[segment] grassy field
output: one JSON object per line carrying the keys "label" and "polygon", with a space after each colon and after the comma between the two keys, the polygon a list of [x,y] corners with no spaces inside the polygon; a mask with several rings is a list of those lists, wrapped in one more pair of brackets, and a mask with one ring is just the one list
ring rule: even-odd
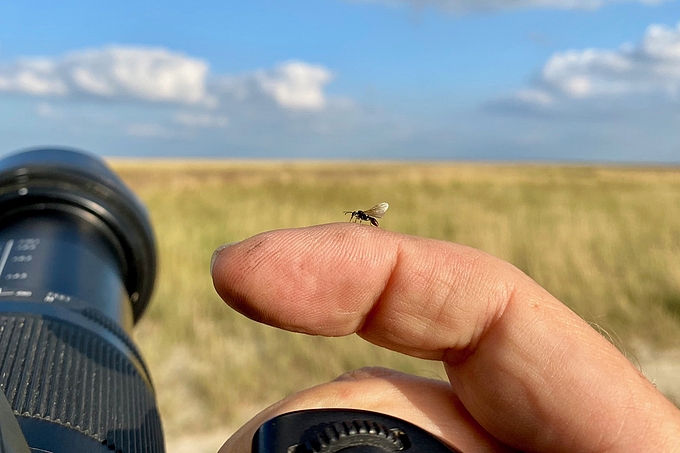
{"label": "grassy field", "polygon": [[463,243],[484,250],[515,264],[609,337],[635,361],[635,348],[641,344],[655,351],[680,347],[680,168],[627,168],[523,165],[359,163],[133,162],[113,161],[113,167],[148,206],[157,235],[159,250],[159,276],[154,299],[134,334],[153,373],[166,430],[177,438],[177,433],[238,426],[259,409],[299,389],[334,378],[343,371],[365,365],[379,364],[427,376],[445,376],[437,364],[410,359],[367,345],[356,338],[326,339],[286,333],[253,323],[228,309],[214,293],[208,269],[212,252],[219,244],[239,240],[266,230],[348,220],[342,210],[364,209],[384,200],[391,205],[380,226],[390,230]]}

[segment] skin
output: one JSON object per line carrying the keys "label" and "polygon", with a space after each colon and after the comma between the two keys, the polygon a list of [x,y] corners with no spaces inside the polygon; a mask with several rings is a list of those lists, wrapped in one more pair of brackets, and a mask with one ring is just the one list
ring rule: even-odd
{"label": "skin", "polygon": [[282,413],[306,408],[345,407],[378,411],[413,422],[465,452],[501,451],[582,452],[680,451],[680,413],[620,352],[573,312],[514,266],[480,251],[452,243],[402,235],[366,225],[341,223],[263,233],[216,251],[211,272],[216,290],[229,306],[254,320],[291,331],[328,336],[356,334],[373,343],[412,356],[443,361],[450,383],[372,367],[345,374],[335,381],[302,391],[266,409],[236,432],[219,451],[223,453],[250,453],[252,436],[261,423]]}

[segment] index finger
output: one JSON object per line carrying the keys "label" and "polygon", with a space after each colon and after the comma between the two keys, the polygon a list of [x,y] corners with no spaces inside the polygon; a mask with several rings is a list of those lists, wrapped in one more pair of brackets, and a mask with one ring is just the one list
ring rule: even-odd
{"label": "index finger", "polygon": [[494,436],[511,446],[528,450],[573,451],[648,450],[652,446],[668,447],[680,426],[678,411],[605,340],[586,323],[515,267],[480,251],[455,244],[402,235],[375,228],[349,224],[334,224],[264,233],[222,250],[214,261],[213,277],[216,290],[230,306],[256,320],[296,332],[332,336],[355,333],[376,344],[415,356],[444,361],[452,386],[469,412]]}

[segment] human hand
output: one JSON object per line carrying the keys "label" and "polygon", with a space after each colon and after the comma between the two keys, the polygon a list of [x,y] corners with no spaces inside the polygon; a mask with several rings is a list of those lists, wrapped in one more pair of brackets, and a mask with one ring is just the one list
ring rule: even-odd
{"label": "human hand", "polygon": [[222,249],[214,258],[212,273],[216,291],[230,306],[254,320],[292,331],[325,336],[341,336],[356,333],[369,342],[412,356],[443,361],[450,382],[432,380],[383,369],[362,369],[296,394],[264,410],[232,436],[219,452],[250,453],[252,436],[262,423],[282,413],[309,408],[355,408],[385,413],[412,422],[465,452],[498,451],[585,452],[680,451],[680,412],[605,339],[553,296],[512,265],[475,249],[451,243],[403,235],[372,227],[343,223],[263,233]]}

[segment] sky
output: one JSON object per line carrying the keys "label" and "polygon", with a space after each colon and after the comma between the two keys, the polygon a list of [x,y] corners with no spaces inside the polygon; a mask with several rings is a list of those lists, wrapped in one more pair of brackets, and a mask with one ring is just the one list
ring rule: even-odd
{"label": "sky", "polygon": [[113,157],[450,160],[648,163],[680,163],[680,0],[279,0],[158,2],[119,0],[115,2],[4,0],[0,4],[0,156],[29,146],[70,146]]}

